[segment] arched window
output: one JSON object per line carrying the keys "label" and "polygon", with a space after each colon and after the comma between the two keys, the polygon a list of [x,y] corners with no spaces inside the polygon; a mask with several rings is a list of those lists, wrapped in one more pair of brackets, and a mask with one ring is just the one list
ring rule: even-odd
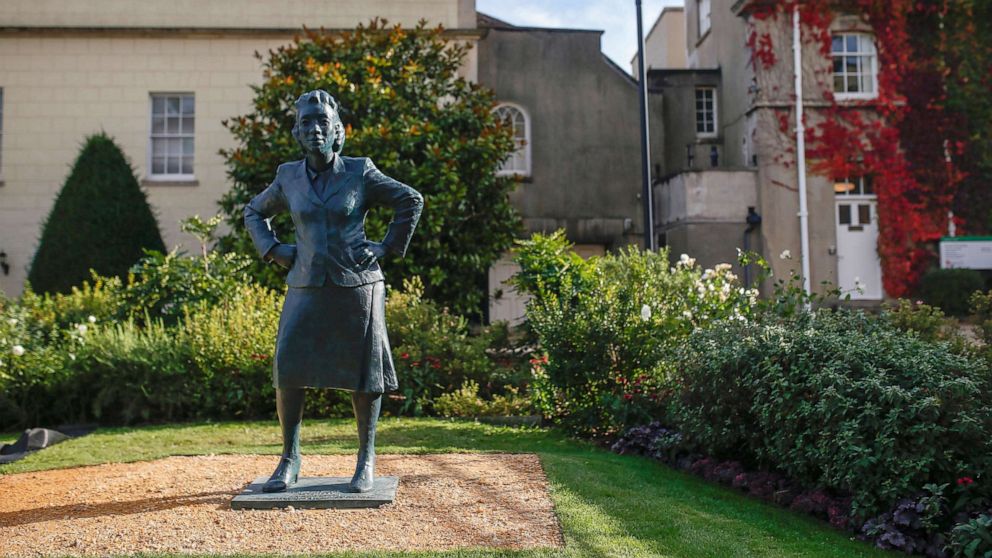
{"label": "arched window", "polygon": [[508,103],[502,103],[492,110],[496,116],[512,128],[514,141],[516,145],[516,150],[508,156],[497,172],[498,175],[518,175],[529,176],[531,172],[530,125],[529,117],[522,107]]}
{"label": "arched window", "polygon": [[862,33],[836,33],[832,35],[833,89],[835,96],[838,100],[851,99],[869,99],[877,97],[877,56],[874,38],[870,35]]}

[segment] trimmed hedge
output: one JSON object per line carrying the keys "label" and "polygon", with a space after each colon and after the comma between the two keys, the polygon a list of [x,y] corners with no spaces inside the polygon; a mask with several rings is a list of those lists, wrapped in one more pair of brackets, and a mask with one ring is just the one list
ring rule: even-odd
{"label": "trimmed hedge", "polygon": [[889,508],[897,499],[916,492],[929,483],[949,483],[964,475],[979,478],[992,470],[992,383],[987,367],[941,343],[930,343],[859,312],[823,312],[765,324],[723,321],[693,334],[683,352],[674,378],[678,391],[671,405],[672,418],[686,439],[704,453],[779,470],[807,486],[818,486],[853,495],[852,510],[857,517],[869,517]]}
{"label": "trimmed hedge", "polygon": [[974,292],[985,292],[985,282],[980,272],[972,269],[935,269],[924,275],[919,286],[919,296],[926,304],[940,308],[944,313],[954,316],[966,316],[969,312],[969,300]]}
{"label": "trimmed hedge", "polygon": [[39,246],[30,268],[28,280],[32,288],[39,293],[68,292],[91,277],[91,269],[104,276],[125,277],[128,271],[143,255],[143,249],[164,251],[165,247],[152,211],[131,167],[123,153],[110,137],[100,133],[87,138],[66,182],[45,222]]}

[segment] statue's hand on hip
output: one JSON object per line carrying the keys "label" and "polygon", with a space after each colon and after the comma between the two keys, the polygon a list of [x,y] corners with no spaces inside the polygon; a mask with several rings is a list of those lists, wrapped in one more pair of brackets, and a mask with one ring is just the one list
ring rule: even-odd
{"label": "statue's hand on hip", "polygon": [[366,241],[361,249],[359,249],[355,259],[360,267],[367,268],[373,264],[376,261],[384,257],[388,253],[385,247],[382,243],[371,241]]}
{"label": "statue's hand on hip", "polygon": [[290,268],[295,260],[297,251],[296,244],[277,244],[271,251],[269,256],[272,261],[274,261],[282,267],[286,268]]}

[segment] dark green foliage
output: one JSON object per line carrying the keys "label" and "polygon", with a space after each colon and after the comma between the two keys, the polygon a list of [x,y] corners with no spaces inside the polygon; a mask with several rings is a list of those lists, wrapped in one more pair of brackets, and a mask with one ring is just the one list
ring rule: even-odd
{"label": "dark green foliage", "polygon": [[976,291],[984,291],[986,286],[980,271],[968,269],[937,269],[929,272],[923,276],[919,289],[919,296],[926,304],[940,308],[944,313],[954,316],[966,316],[969,312],[969,301],[972,294]]}
{"label": "dark green foliage", "polygon": [[[322,88],[339,100],[347,135],[343,155],[370,157],[384,173],[412,186],[424,195],[426,205],[406,258],[385,261],[387,279],[396,288],[414,275],[423,278],[426,296],[461,314],[478,315],[486,298],[484,281],[488,268],[511,244],[520,222],[507,197],[514,184],[510,178],[494,176],[498,166],[514,148],[509,130],[490,113],[494,103],[492,93],[457,76],[467,47],[446,41],[441,29],[387,27],[377,19],[368,26],[338,36],[314,32],[270,53],[264,63],[264,83],[254,89],[253,111],[226,122],[239,147],[223,152],[234,186],[220,202],[233,232],[221,242],[223,250],[255,255],[242,221],[242,211],[247,202],[270,183],[279,164],[303,157],[291,133],[295,116],[294,101],[302,92]],[[282,285],[282,270],[256,260],[253,276],[274,288]],[[370,213],[366,228],[371,239],[382,238],[391,215],[378,208]],[[281,241],[293,242],[291,220],[285,213],[272,221]]]}
{"label": "dark green foliage", "polygon": [[672,415],[684,437],[707,454],[749,461],[753,465],[777,469],[806,486],[819,486],[853,495],[852,512],[863,518],[883,512],[898,499],[922,489],[927,483],[946,483],[964,475],[984,478],[992,463],[992,377],[984,364],[955,353],[944,343],[929,343],[861,313],[824,311],[775,323],[722,322],[695,333],[679,358],[675,380],[681,391],[673,402]]}
{"label": "dark green foliage", "polygon": [[988,187],[992,180],[992,67],[992,3],[988,0],[960,0],[944,4],[945,15],[938,21],[948,36],[938,42],[927,42],[922,45],[925,52],[937,47],[941,56],[946,76],[942,83],[946,88],[940,97],[947,110],[956,120],[960,154],[954,157],[954,162],[964,173],[958,188],[953,212],[964,219],[971,234],[992,232],[992,196]]}
{"label": "dark green foliage", "polygon": [[27,278],[32,288],[39,293],[66,292],[90,278],[91,269],[104,276],[124,277],[129,269],[142,255],[142,248],[164,251],[165,247],[155,219],[130,165],[111,138],[101,133],[87,138],[81,152],[44,225],[41,239]]}
{"label": "dark green foliage", "polygon": [[[567,239],[563,230],[559,230],[549,235],[535,235],[529,239],[518,240],[514,258],[521,269],[511,280],[519,292],[535,295],[542,291],[568,297],[584,288],[589,268],[581,257],[573,251],[572,245]],[[562,292],[566,284],[571,292]]]}
{"label": "dark green foliage", "polygon": [[955,558],[992,558],[992,509],[988,513],[982,514],[957,526],[951,531],[950,548]]}

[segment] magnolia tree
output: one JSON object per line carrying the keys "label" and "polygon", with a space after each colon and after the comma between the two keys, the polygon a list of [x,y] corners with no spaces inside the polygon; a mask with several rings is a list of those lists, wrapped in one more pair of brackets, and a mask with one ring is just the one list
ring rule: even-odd
{"label": "magnolia tree", "polygon": [[[508,199],[514,180],[495,175],[500,164],[515,148],[509,127],[493,114],[493,93],[458,76],[469,46],[447,41],[442,28],[428,29],[423,21],[416,28],[386,27],[386,21],[377,19],[350,32],[336,34],[310,31],[264,57],[263,84],[254,87],[253,111],[224,122],[239,143],[236,148],[222,151],[233,186],[220,202],[232,231],[219,242],[223,250],[250,253],[253,249],[242,223],[243,206],[270,183],[279,164],[302,157],[292,134],[295,98],[308,90],[325,89],[339,101],[347,136],[343,155],[370,157],[383,172],[414,187],[425,196],[425,208],[406,258],[386,261],[388,282],[399,287],[403,280],[419,275],[428,297],[462,314],[479,314],[486,297],[486,273],[491,264],[511,246],[520,221]],[[369,213],[366,229],[370,238],[382,238],[391,215],[378,209]],[[283,270],[255,261],[254,276],[264,283],[281,288]],[[292,242],[290,216],[283,214],[272,220],[283,241]]]}

